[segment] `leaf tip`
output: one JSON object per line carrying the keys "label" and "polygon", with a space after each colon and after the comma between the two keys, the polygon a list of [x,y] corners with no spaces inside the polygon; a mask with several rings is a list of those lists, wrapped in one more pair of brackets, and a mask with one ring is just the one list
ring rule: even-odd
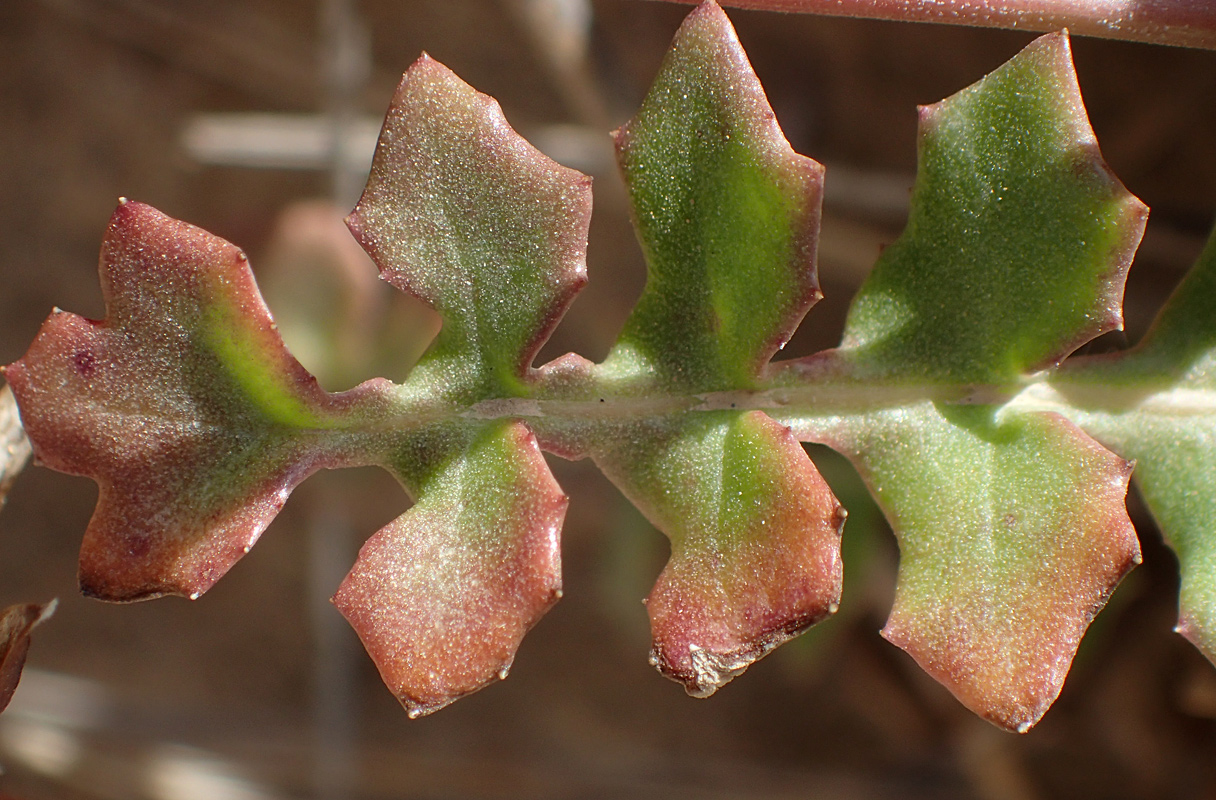
{"label": "leaf tip", "polygon": [[144,203],[130,199],[124,196],[119,196],[114,210],[111,215],[110,225],[115,226],[140,217],[144,217],[150,214],[160,215],[159,211]]}
{"label": "leaf tip", "polygon": [[[1053,703],[1062,685],[1062,676],[1044,689],[1044,693],[1025,696],[996,698],[986,693],[984,689],[969,684],[965,678],[943,672],[917,655],[919,640],[917,631],[903,624],[893,614],[879,632],[882,638],[910,655],[917,664],[946,689],[963,705],[982,719],[1006,731],[1025,734],[1036,725]],[[1017,671],[1015,665],[1005,665],[1009,671]]]}
{"label": "leaf tip", "polygon": [[88,599],[109,603],[122,604],[141,602],[168,596],[176,596],[194,600],[199,598],[205,590],[174,585],[145,583],[139,585],[123,586],[108,578],[101,569],[86,567],[83,562],[78,572],[78,587],[81,595]]}
{"label": "leaf tip", "polygon": [[1216,666],[1216,634],[1211,625],[1200,619],[1191,609],[1183,609],[1174,630],[1198,649],[1203,656]]}
{"label": "leaf tip", "polygon": [[719,23],[725,23],[729,25],[727,16],[719,4],[714,0],[702,0],[687,16],[685,20],[685,25],[690,20],[699,20],[705,18],[711,19]]}

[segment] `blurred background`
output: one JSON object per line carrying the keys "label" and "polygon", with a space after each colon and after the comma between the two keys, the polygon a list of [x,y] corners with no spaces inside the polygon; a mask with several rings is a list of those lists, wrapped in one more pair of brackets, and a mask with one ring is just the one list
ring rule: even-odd
{"label": "blurred background", "polygon": [[[1134,495],[1129,501],[1145,557],[1091,628],[1058,703],[1028,736],[1008,735],[975,718],[878,634],[892,599],[897,555],[892,537],[848,463],[818,448],[811,453],[851,513],[845,534],[845,597],[839,614],[761,662],[710,700],[693,700],[647,665],[648,623],[641,601],[666,558],[666,543],[591,465],[549,459],[571,502],[564,533],[565,597],[524,641],[509,679],[421,721],[409,721],[328,599],[364,539],[409,506],[399,486],[375,469],[317,476],[303,485],[255,549],[203,598],[114,606],[83,600],[76,591],[75,554],[97,493],[91,482],[32,467],[20,478],[0,519],[0,604],[61,598],[57,615],[36,632],[25,680],[0,724],[0,796],[9,800],[231,800],[419,798],[1216,798],[1216,669],[1173,632],[1177,566]],[[596,177],[587,288],[542,354],[542,361],[571,350],[602,359],[645,281],[607,134],[636,109],[687,6],[629,0],[2,0],[0,21],[0,362],[18,359],[53,306],[96,318],[104,314],[95,271],[100,236],[120,194],[149,203],[245,247],[292,350],[333,391],[378,374],[400,380],[437,326],[429,312],[384,286],[339,223],[359,194],[380,120],[400,74],[424,49],[501,102],[510,123],[556,159]],[[837,343],[848,301],[880,250],[900,232],[915,166],[915,109],[971,84],[1031,41],[1030,34],[731,11],[731,16],[792,145],[828,166],[819,269],[825,295],[785,354],[799,356]],[[1216,53],[1075,39],[1080,84],[1107,161],[1153,212],[1128,288],[1127,333],[1107,335],[1091,349],[1133,343],[1200,249],[1216,211]]]}

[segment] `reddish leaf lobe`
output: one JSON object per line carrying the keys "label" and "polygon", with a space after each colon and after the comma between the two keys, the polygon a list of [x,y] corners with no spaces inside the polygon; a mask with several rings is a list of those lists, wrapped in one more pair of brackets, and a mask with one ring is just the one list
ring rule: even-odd
{"label": "reddish leaf lobe", "polygon": [[684,684],[690,695],[709,696],[771,650],[836,610],[841,588],[840,534],[846,514],[790,431],[760,411],[724,413],[674,424],[671,430],[639,428],[593,456],[606,475],[672,540],[671,558],[647,600],[653,635],[652,662],[666,675]]}
{"label": "reddish leaf lobe", "polygon": [[489,439],[451,462],[427,486],[416,505],[365,543],[357,562],[334,597],[334,603],[355,628],[386,683],[413,718],[430,713],[506,675],[522,637],[561,595],[559,536],[568,501],[550,473],[532,433],[519,422],[497,425]]}
{"label": "reddish leaf lobe", "polygon": [[691,539],[673,547],[672,556],[646,601],[653,634],[652,658],[662,672],[685,684],[690,694],[709,695],[768,652],[836,611],[842,588],[840,538],[847,514],[789,430],[759,412],[750,412],[746,423],[772,444],[777,464],[773,476],[778,482],[768,514],[752,519],[749,529],[736,532],[742,541],[733,552],[724,552]]}
{"label": "reddish leaf lobe", "polygon": [[257,289],[243,253],[225,240],[138,203],[124,201],[115,212],[104,238],[99,269],[108,316],[100,323],[58,310],[45,323],[25,356],[6,369],[38,460],[56,469],[93,478],[100,486],[100,497],[81,550],[80,579],[85,593],[111,601],[140,600],[166,593],[198,597],[246,553],[281,507],[292,488],[318,468],[340,464],[343,458],[315,436],[297,436],[299,429],[322,430],[340,426],[356,406],[374,398],[382,384],[368,383],[342,395],[328,395],[285,349]]}
{"label": "reddish leaf lobe", "polygon": [[423,54],[403,76],[386,117],[367,186],[347,225],[380,268],[383,279],[431,304],[445,319],[435,346],[425,359],[456,359],[512,393],[516,393],[536,354],[586,281],[586,246],[591,207],[590,178],[548,159],[509,126],[497,101],[473,89],[444,65]]}
{"label": "reddish leaf lobe", "polygon": [[1084,631],[1124,575],[1140,560],[1139,544],[1124,503],[1132,465],[1107,450],[1066,419],[1052,413],[1009,413],[996,425],[985,423],[990,410],[977,406],[953,407],[948,418],[930,403],[860,416],[814,435],[852,459],[890,521],[900,545],[899,578],[894,606],[882,632],[975,713],[1007,729],[1026,732],[1038,721],[1058,696]]}

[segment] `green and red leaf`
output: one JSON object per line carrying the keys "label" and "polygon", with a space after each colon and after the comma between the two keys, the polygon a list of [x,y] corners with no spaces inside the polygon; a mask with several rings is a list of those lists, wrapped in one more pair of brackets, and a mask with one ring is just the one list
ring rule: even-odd
{"label": "green and red leaf", "polygon": [[424,54],[403,76],[386,117],[367,187],[347,223],[389,282],[431,304],[443,317],[443,327],[433,347],[423,356],[415,382],[435,387],[429,376],[440,375],[450,396],[478,399],[490,394],[524,395],[531,362],[586,279],[585,254],[591,206],[590,179],[545,157],[509,127],[496,100],[474,90],[442,65]]}
{"label": "green and red leaf", "polygon": [[[522,637],[561,595],[559,535],[568,501],[553,478],[530,431],[518,422],[499,422],[433,450],[427,459],[437,465],[424,477],[418,502],[406,513],[369,539],[333,601],[359,634],[386,683],[413,717],[427,714],[506,675]],[[416,472],[417,457],[412,453],[403,472]]]}
{"label": "green and red leaf", "polygon": [[667,676],[683,683],[690,694],[707,697],[775,647],[837,610],[843,577],[839,541],[846,514],[790,431],[761,412],[728,411],[647,422],[619,432],[616,441],[595,453],[596,465],[671,539],[671,558],[647,600],[653,635],[652,662]]}
{"label": "green and red leaf", "polygon": [[1193,268],[1175,292],[1142,342],[1125,353],[1079,359],[1052,382],[1055,391],[1084,410],[1075,415],[1080,425],[1105,444],[1136,463],[1135,480],[1146,503],[1179,561],[1181,576],[1178,631],[1195,644],[1209,660],[1216,662],[1216,494],[1211,489],[1216,473],[1216,322],[1210,301],[1216,291],[1216,231]]}
{"label": "green and red leaf", "polygon": [[1003,413],[986,406],[943,406],[927,403],[823,423],[815,437],[852,459],[888,518],[898,538],[901,553],[895,603],[883,632],[978,715],[1021,733],[1035,724],[1058,695],[1084,630],[1122,577],[1140,560],[1139,544],[1123,502],[1132,465],[1110,453],[1065,419],[1049,413]]}
{"label": "green and red leaf", "polygon": [[806,417],[793,423],[802,435],[848,454],[868,482],[900,541],[901,559],[896,601],[884,632],[978,714],[1012,730],[1027,731],[1056,698],[1083,632],[1123,575],[1140,559],[1138,543],[1123,503],[1131,467],[1060,416],[952,402],[1006,398],[1035,371],[1053,366],[1090,338],[1121,325],[1120,302],[1127,268],[1142,231],[1147,210],[1113,176],[1101,158],[1081,102],[1065,34],[1043,36],[979,83],[922,111],[918,174],[907,228],[897,242],[885,250],[852,305],[840,349],[789,366],[790,376],[920,386],[920,397],[843,416]]}
{"label": "green and red leaf", "polygon": [[908,225],[899,239],[885,250],[852,304],[841,347],[858,374],[907,381],[958,384],[1016,384],[1028,373],[1053,365],[1103,331],[1122,328],[1121,303],[1126,273],[1143,231],[1148,209],[1122,186],[1102,159],[1080,97],[1066,33],[1043,36],[984,79],[945,100],[921,109],[918,172]]}
{"label": "green and red leaf", "polygon": [[716,4],[706,2],[690,14],[679,30],[640,112],[616,133],[618,159],[629,190],[635,226],[647,260],[647,285],[602,372],[615,378],[654,373],[680,389],[698,391],[755,387],[770,357],[783,346],[811,305],[821,297],[814,269],[824,168],[791,150],[728,19]]}
{"label": "green and red leaf", "polygon": [[291,490],[317,468],[342,464],[344,459],[323,434],[355,423],[363,409],[376,404],[382,383],[368,383],[343,395],[327,395],[285,349],[256,288],[244,254],[226,241],[139,203],[123,201],[115,211],[103,242],[99,271],[108,315],[100,323],[58,310],[46,321],[25,357],[6,368],[37,458],[49,467],[94,478],[101,492],[81,550],[80,579],[84,592],[106,600],[139,600],[168,593],[198,597],[247,552],[282,506]]}
{"label": "green and red leaf", "polygon": [[497,104],[424,55],[404,76],[388,113],[367,189],[347,224],[389,282],[433,305],[443,328],[402,386],[374,380],[343,394],[327,394],[284,347],[239,249],[138,203],[121,203],[103,241],[101,275],[107,313],[100,323],[56,311],[24,357],[6,370],[39,460],[98,481],[101,495],[81,553],[84,591],[113,601],[205,592],[256,540],[296,484],[318,468],[374,463],[393,471],[417,503],[370,539],[334,598],[411,716],[426,714],[506,674],[523,636],[561,594],[559,535],[567,503],[539,450],[593,459],[671,540],[671,558],[648,598],[656,665],[696,695],[709,695],[775,646],[835,610],[841,591],[841,508],[797,439],[825,442],[853,459],[891,521],[902,550],[897,598],[884,632],[980,715],[1014,730],[1028,730],[1055,699],[1086,626],[1140,552],[1123,503],[1133,456],[1144,495],[1183,564],[1181,630],[1216,661],[1216,504],[1209,489],[1216,472],[1216,330],[1206,302],[1216,287],[1216,239],[1143,345],[1123,356],[1080,360],[1050,381],[1042,374],[1091,337],[1119,326],[1122,285],[1146,212],[1105,167],[1084,114],[1064,34],[1045,36],[978,84],[922,111],[919,173],[908,227],[858,293],[839,349],[776,368],[769,362],[819,296],[815,267],[823,168],[789,148],[726,16],[710,1],[688,15],[639,114],[616,133],[617,152],[650,273],[638,305],[603,365],[570,355],[536,371],[531,362],[584,281],[590,180],[545,158],[508,127]]}
{"label": "green and red leaf", "polygon": [[[634,222],[648,265],[647,286],[607,361],[592,374],[629,394],[752,390],[762,384],[770,358],[786,341],[819,294],[814,265],[824,170],[789,147],[726,15],[714,3],[704,3],[685,20],[639,113],[616,133],[618,158],[631,198]],[[762,413],[724,410],[646,420],[603,437],[590,450],[607,476],[670,538],[672,557],[647,600],[653,635],[652,662],[695,695],[707,697],[773,648],[834,611],[841,592],[840,531],[845,514],[802,448],[786,429]]]}

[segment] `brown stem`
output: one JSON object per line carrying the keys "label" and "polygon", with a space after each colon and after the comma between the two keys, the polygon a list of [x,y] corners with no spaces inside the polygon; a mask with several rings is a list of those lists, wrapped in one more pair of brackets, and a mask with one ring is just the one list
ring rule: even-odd
{"label": "brown stem", "polygon": [[[1216,3],[1211,0],[720,0],[722,5],[741,8],[915,22],[925,22],[1014,29],[1043,32],[1067,28],[1071,34],[1204,49],[1216,49]],[[698,0],[666,0],[670,2],[694,3]]]}

